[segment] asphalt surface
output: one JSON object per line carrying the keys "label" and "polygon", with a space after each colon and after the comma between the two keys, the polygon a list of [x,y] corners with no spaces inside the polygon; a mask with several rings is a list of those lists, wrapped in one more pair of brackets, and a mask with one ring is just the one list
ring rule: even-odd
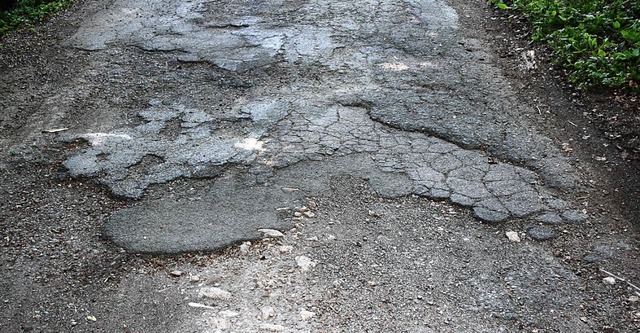
{"label": "asphalt surface", "polygon": [[[68,40],[68,46],[91,51],[130,46],[149,51],[178,52],[178,62],[204,62],[236,74],[242,81],[259,80],[251,89],[241,88],[225,92],[234,95],[242,92],[247,95],[222,107],[201,107],[187,100],[198,96],[188,91],[181,92],[187,99],[160,98],[149,100],[149,107],[138,112],[142,123],[134,127],[70,136],[69,141],[84,139],[91,147],[63,162],[73,177],[94,177],[118,196],[140,199],[148,186],[182,178],[213,178],[223,175],[227,166],[244,166],[235,178],[247,172],[257,179],[253,185],[258,192],[271,185],[273,174],[301,161],[325,161],[362,153],[375,162],[346,170],[336,167],[333,173],[348,172],[361,177],[376,173],[400,174],[412,180],[403,194],[411,193],[470,207],[479,219],[491,222],[527,217],[549,224],[584,222],[587,213],[561,198],[551,189],[576,187],[578,178],[567,157],[550,139],[538,133],[522,115],[534,112],[532,107],[519,104],[498,69],[478,61],[492,57],[479,41],[459,34],[457,12],[439,1],[405,2],[300,3],[270,2],[175,2],[133,3],[117,2],[88,21]],[[157,228],[184,235],[182,242],[149,231],[148,210],[138,208],[118,214],[106,231],[117,243],[133,251],[174,252],[217,249],[246,238],[259,227],[287,227],[268,222],[261,226],[231,209],[215,218],[190,219],[190,223],[182,224],[183,210],[173,206],[153,207]],[[245,202],[244,191],[226,190],[232,201]],[[213,239],[203,241],[201,231],[218,224],[215,228],[225,233],[211,232]],[[256,76],[252,68],[270,68],[270,74]],[[306,182],[313,182],[316,176],[309,174]],[[204,197],[205,202],[217,203],[215,199]]]}
{"label": "asphalt surface", "polygon": [[[508,39],[485,4],[457,1],[204,1],[86,0],[46,26],[39,35],[8,39],[2,59],[1,114],[0,212],[3,248],[1,331],[92,332],[633,332],[640,328],[640,290],[633,286],[640,258],[633,214],[634,198],[613,174],[633,174],[633,169],[617,165],[607,141],[596,141],[595,151],[580,144],[588,138],[601,139],[569,104],[572,98],[551,86],[531,88],[546,61],[525,48],[512,50],[518,57],[504,60],[495,49]],[[602,282],[613,273],[615,284]]]}

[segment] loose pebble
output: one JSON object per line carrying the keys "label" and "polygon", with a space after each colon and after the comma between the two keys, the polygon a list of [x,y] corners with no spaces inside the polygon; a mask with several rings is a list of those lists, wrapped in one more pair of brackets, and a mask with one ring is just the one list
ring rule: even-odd
{"label": "loose pebble", "polygon": [[635,303],[640,301],[640,297],[635,295],[633,295],[628,298],[629,303],[630,302]]}
{"label": "loose pebble", "polygon": [[88,315],[86,318],[88,322],[89,321],[93,322],[97,321],[96,317],[92,315]]}
{"label": "loose pebble", "polygon": [[315,313],[303,309],[300,312],[301,319],[305,321],[315,316]]}
{"label": "loose pebble", "polygon": [[506,231],[506,237],[512,242],[517,243],[521,242],[521,240],[517,232],[512,231],[508,231],[507,233]]}
{"label": "loose pebble", "polygon": [[266,237],[273,238],[280,238],[284,237],[284,234],[281,232],[277,230],[271,229],[258,229],[259,232],[264,233],[262,234]]}
{"label": "loose pebble", "polygon": [[211,306],[209,306],[199,303],[191,302],[187,304],[191,307],[198,308],[213,309],[217,309]]}
{"label": "loose pebble", "polygon": [[305,256],[297,256],[295,259],[297,264],[301,269],[303,271],[307,271],[311,268],[315,267],[317,263],[313,261],[309,258]]}
{"label": "loose pebble", "polygon": [[273,307],[269,306],[265,306],[260,309],[261,311],[261,315],[262,319],[267,319],[275,316],[275,311]]}
{"label": "loose pebble", "polygon": [[606,277],[603,279],[603,283],[610,285],[614,285],[616,282],[615,278],[611,277]]}
{"label": "loose pebble", "polygon": [[293,250],[293,246],[287,245],[282,245],[284,246],[280,246],[279,251],[282,254],[290,253]]}
{"label": "loose pebble", "polygon": [[174,270],[169,273],[169,274],[175,277],[179,277],[183,275],[185,273],[182,271],[178,270]]}
{"label": "loose pebble", "polygon": [[307,218],[311,218],[315,217],[315,214],[313,212],[309,211],[305,211],[304,213],[303,211],[303,215],[307,217]]}
{"label": "loose pebble", "polygon": [[248,254],[249,251],[252,244],[250,243],[252,242],[244,242],[240,245],[239,249],[241,254],[245,255]]}
{"label": "loose pebble", "polygon": [[227,300],[231,298],[231,293],[229,292],[216,287],[207,287],[202,289],[199,293],[199,297],[202,298],[207,298],[215,300]]}

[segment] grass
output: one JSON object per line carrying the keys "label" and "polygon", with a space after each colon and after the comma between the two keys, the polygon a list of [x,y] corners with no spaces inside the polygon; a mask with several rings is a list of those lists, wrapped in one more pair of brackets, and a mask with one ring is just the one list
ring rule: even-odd
{"label": "grass", "polygon": [[32,28],[34,24],[41,22],[56,13],[67,8],[71,5],[72,0],[18,0],[15,8],[5,11],[0,11],[0,37],[4,35],[6,32],[26,28]]}
{"label": "grass", "polygon": [[635,93],[640,93],[640,0],[562,0],[558,1],[540,0],[488,0],[501,9],[522,14],[530,24],[532,40],[545,42],[552,47],[554,62],[565,68],[571,81],[578,87],[586,88],[603,87],[621,89]]}

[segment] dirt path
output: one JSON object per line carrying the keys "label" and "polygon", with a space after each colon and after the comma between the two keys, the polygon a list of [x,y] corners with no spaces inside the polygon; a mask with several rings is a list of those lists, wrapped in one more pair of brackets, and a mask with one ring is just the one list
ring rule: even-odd
{"label": "dirt path", "polygon": [[176,1],[119,0],[106,3],[86,0],[35,34],[7,36],[0,60],[1,230],[2,236],[0,331],[157,332],[512,332],[631,332],[640,329],[640,293],[630,283],[640,283],[636,212],[638,196],[634,166],[618,159],[616,152],[581,116],[580,108],[552,82],[544,60],[503,32],[485,5],[455,1]]}

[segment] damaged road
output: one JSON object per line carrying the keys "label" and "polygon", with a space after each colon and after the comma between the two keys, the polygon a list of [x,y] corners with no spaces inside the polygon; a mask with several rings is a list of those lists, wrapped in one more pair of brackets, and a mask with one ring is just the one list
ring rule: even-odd
{"label": "damaged road", "polygon": [[[549,95],[533,95],[505,70],[524,70],[496,56],[491,47],[499,38],[486,6],[458,1],[239,1],[117,0],[104,5],[94,1],[81,2],[71,13],[49,24],[50,41],[41,43],[36,35],[27,42],[38,54],[22,55],[17,42],[9,43],[3,60],[1,143],[4,254],[2,328],[11,331],[279,331],[384,332],[501,331],[634,331],[640,324],[639,291],[625,282],[637,279],[638,248],[632,210],[638,193],[621,193],[622,202],[607,196],[619,190],[609,173],[633,170],[633,166],[597,164],[609,150],[587,151],[578,138],[593,135],[576,114],[569,129],[563,126],[566,96],[549,86]],[[620,275],[613,285],[601,282],[611,269]],[[38,237],[41,223],[48,226],[47,238]],[[68,130],[46,134],[52,127]]]}

